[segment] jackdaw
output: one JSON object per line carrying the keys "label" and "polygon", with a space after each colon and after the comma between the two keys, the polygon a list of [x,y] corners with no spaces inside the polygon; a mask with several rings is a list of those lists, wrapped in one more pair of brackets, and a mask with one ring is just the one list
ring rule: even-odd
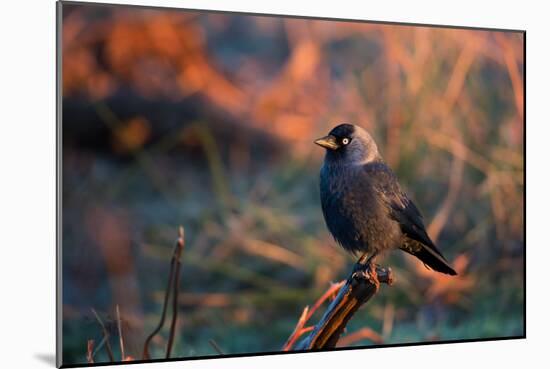
{"label": "jackdaw", "polygon": [[328,229],[338,243],[346,250],[354,254],[361,253],[359,265],[368,264],[372,269],[374,257],[384,251],[398,248],[417,257],[429,268],[445,274],[456,275],[455,271],[437,248],[426,232],[422,217],[418,209],[402,190],[394,173],[383,160],[372,137],[361,127],[349,124],[341,124],[331,130],[328,135],[314,142],[326,149],[325,159],[320,174],[320,192],[323,214]]}

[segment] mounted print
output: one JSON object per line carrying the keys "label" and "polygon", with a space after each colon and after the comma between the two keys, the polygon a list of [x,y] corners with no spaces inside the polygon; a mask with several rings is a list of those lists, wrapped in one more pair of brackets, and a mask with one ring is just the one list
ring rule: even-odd
{"label": "mounted print", "polygon": [[58,5],[58,363],[62,367],[254,355],[519,338],[525,338],[525,35],[524,31],[243,13],[61,1]]}

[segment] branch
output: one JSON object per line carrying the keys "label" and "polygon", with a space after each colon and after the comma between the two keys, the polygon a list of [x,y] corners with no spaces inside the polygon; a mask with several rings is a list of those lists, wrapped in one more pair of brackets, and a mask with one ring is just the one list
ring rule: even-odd
{"label": "branch", "polygon": [[305,327],[306,324],[313,315],[320,307],[326,300],[335,298],[336,294],[345,283],[345,281],[340,281],[340,282],[332,284],[327,290],[315,303],[311,309],[307,306],[304,309],[302,314],[297,323],[295,328],[293,332],[281,350],[286,351],[290,351],[298,339],[304,334],[312,331],[315,328],[312,326]]}
{"label": "branch", "polygon": [[[362,270],[357,272],[353,272],[344,285],[321,319],[315,326],[311,333],[297,345],[296,350],[335,348],[338,341],[348,322],[359,308],[368,301],[376,294],[379,285],[367,271]],[[379,282],[391,285],[393,282],[393,275],[390,268],[383,268],[376,266],[376,275]]]}

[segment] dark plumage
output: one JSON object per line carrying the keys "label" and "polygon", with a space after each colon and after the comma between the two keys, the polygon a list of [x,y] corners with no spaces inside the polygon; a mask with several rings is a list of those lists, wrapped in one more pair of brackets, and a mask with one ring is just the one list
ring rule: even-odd
{"label": "dark plumage", "polygon": [[376,144],[370,135],[360,127],[349,124],[341,124],[333,129],[327,136],[314,142],[326,149],[325,161],[321,169],[320,178],[321,203],[326,224],[330,232],[338,243],[345,249],[355,254],[360,253],[364,256],[374,256],[382,251],[399,248],[415,256],[432,269],[445,274],[456,275],[456,273],[431,240],[426,232],[422,217],[418,209],[402,190],[395,175],[385,163],[379,153]]}

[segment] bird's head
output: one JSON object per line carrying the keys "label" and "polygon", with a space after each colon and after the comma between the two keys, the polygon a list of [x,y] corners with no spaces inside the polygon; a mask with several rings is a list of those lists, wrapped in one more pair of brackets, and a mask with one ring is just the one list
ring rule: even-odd
{"label": "bird's head", "polygon": [[356,125],[348,124],[340,124],[331,130],[327,136],[320,138],[315,141],[316,144],[326,149],[326,160],[331,161],[342,161],[347,164],[364,164],[380,158],[376,143],[366,130]]}

